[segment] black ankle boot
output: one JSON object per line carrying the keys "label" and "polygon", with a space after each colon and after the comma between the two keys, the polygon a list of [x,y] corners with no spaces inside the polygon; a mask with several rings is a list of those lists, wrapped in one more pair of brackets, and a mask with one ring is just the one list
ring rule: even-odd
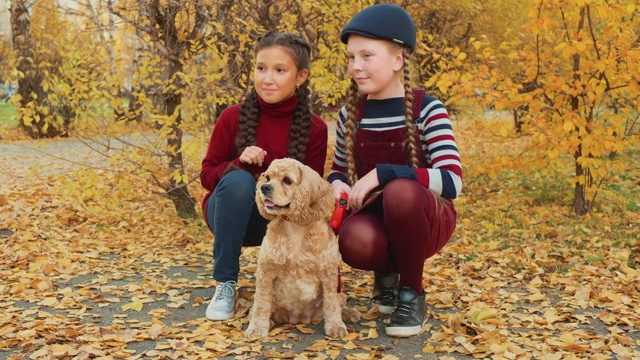
{"label": "black ankle boot", "polygon": [[389,314],[392,312],[395,305],[398,291],[398,285],[399,275],[395,273],[374,273],[374,286],[372,296],[372,303],[378,306],[378,311],[382,314]]}
{"label": "black ankle boot", "polygon": [[399,291],[397,298],[396,305],[389,319],[385,329],[388,336],[401,337],[409,337],[420,333],[427,320],[427,306],[425,300],[425,294],[419,295],[410,287],[404,286]]}

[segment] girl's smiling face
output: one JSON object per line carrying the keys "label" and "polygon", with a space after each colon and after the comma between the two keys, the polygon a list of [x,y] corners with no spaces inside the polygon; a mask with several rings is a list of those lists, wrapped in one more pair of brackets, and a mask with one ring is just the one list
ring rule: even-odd
{"label": "girl's smiling face", "polygon": [[270,46],[259,51],[256,55],[256,61],[254,71],[254,76],[255,88],[259,96],[266,102],[270,104],[276,104],[284,101],[293,96],[296,90],[307,78],[309,74],[308,70],[298,71],[294,59],[289,51],[285,48],[281,46]]}
{"label": "girl's smiling face", "polygon": [[349,60],[349,73],[358,85],[360,92],[368,94],[368,99],[381,99],[404,96],[404,89],[398,73],[403,69],[404,63],[404,59],[402,49],[389,41],[375,39],[353,34],[349,36],[347,47],[347,53]]}

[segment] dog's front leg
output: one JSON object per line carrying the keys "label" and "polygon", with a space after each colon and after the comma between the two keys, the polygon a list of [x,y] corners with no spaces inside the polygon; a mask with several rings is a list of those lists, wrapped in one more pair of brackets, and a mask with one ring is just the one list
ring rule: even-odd
{"label": "dog's front leg", "polygon": [[324,326],[326,335],[333,338],[343,338],[347,333],[347,329],[342,319],[342,309],[339,296],[337,292],[339,279],[338,268],[336,265],[335,269],[329,269],[324,271],[325,276],[322,277],[323,297],[323,315],[325,324]]}
{"label": "dog's front leg", "polygon": [[249,325],[244,334],[246,338],[263,338],[268,336],[270,325],[270,320],[273,297],[273,289],[276,271],[269,263],[264,262],[258,266],[258,271],[256,274],[256,291],[254,297],[254,303],[250,315],[250,320]]}

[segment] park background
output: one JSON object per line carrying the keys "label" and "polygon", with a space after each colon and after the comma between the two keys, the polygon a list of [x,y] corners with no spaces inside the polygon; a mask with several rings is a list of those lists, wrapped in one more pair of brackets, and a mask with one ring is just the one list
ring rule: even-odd
{"label": "park background", "polygon": [[321,326],[276,327],[268,342],[246,341],[241,337],[251,299],[256,249],[246,249],[238,317],[217,324],[204,319],[204,308],[213,291],[210,277],[212,237],[201,220],[199,167],[218,113],[228,105],[240,101],[251,84],[253,43],[266,30],[298,31],[313,44],[311,81],[313,107],[332,128],[348,87],[347,58],[338,33],[351,16],[374,1],[114,1],[0,0],[0,257],[0,354],[12,359],[31,358],[385,358],[632,359],[640,357],[639,233],[640,213],[639,111],[640,105],[640,3],[636,0],[598,1],[401,1],[418,27],[418,46],[411,58],[413,83],[444,102],[451,114],[463,162],[464,190],[455,203],[459,216],[458,228],[447,248],[425,263],[424,284],[432,318],[426,332],[411,339],[386,339],[379,315],[368,304],[372,275],[343,267],[345,291],[365,316],[344,340],[324,339]]}

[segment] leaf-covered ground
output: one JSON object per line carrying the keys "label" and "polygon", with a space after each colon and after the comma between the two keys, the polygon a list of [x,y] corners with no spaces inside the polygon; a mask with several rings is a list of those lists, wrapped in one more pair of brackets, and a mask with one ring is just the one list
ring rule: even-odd
{"label": "leaf-covered ground", "polygon": [[[566,182],[567,173],[551,176],[504,171],[494,178],[472,171],[490,159],[489,154],[504,150],[471,121],[454,123],[465,167],[465,191],[456,203],[459,214],[458,229],[448,246],[438,255],[426,261],[424,281],[431,317],[424,333],[409,339],[386,338],[381,316],[368,304],[372,274],[343,267],[344,289],[364,317],[359,323],[349,325],[350,334],[339,340],[324,337],[322,325],[274,327],[268,341],[245,341],[242,336],[252,298],[256,248],[245,249],[237,317],[225,322],[206,321],[203,312],[212,293],[211,264],[212,237],[201,221],[183,222],[175,216],[172,203],[158,198],[139,180],[114,171],[92,153],[70,140],[53,140],[46,144],[17,140],[0,142],[0,357],[11,359],[159,358],[292,359],[460,359],[483,358],[506,359],[640,359],[640,248],[638,244],[640,213],[638,149],[623,155],[629,158],[627,170],[611,179],[591,216],[577,217],[571,211],[571,185]],[[203,191],[194,185],[191,192],[201,199]]]}

